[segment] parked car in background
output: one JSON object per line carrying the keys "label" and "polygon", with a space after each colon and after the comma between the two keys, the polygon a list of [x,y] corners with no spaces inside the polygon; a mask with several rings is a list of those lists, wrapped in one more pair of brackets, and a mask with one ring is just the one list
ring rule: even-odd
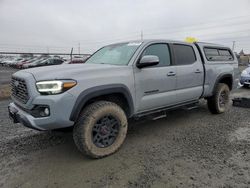
{"label": "parked car in background", "polygon": [[240,84],[244,86],[245,87],[250,87],[250,67],[246,68],[246,69],[242,71],[240,79]]}
{"label": "parked car in background", "polygon": [[38,57],[32,57],[34,58],[27,59],[23,61],[21,61],[16,64],[16,68],[21,69],[23,68],[23,65],[34,62],[34,61],[38,60]]}
{"label": "parked car in background", "polygon": [[56,57],[57,58],[53,57],[55,58],[50,58],[41,63],[40,66],[43,65],[59,65],[63,63],[65,61],[63,59]]}
{"label": "parked car in background", "polygon": [[64,64],[82,64],[86,62],[89,57],[90,56],[85,56],[87,57],[75,58],[71,59],[73,60],[69,60],[63,63]]}
{"label": "parked car in background", "polygon": [[0,65],[3,66],[5,65],[5,61],[7,61],[9,57],[1,57],[0,61]]}
{"label": "parked car in background", "polygon": [[39,59],[35,59],[35,60],[28,63],[22,65],[22,67],[23,69],[35,67],[39,65],[39,64],[45,60],[47,59],[45,58],[37,58]]}
{"label": "parked car in background", "polygon": [[63,63],[65,61],[62,59],[57,57],[55,58],[50,58],[44,57],[46,58],[41,58],[31,63],[25,64],[24,63],[23,68],[30,68],[42,66],[54,65],[58,65]]}
{"label": "parked car in background", "polygon": [[4,62],[5,66],[7,66],[11,67],[16,66],[14,65],[18,63],[18,62],[23,60],[24,59],[20,57],[17,57],[9,59],[5,61]]}

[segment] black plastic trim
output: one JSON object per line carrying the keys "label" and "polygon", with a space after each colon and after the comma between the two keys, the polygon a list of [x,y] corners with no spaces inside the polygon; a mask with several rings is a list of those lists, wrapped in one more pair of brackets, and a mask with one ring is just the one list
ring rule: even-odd
{"label": "black plastic trim", "polygon": [[137,118],[144,116],[160,112],[165,111],[171,110],[178,109],[185,106],[192,104],[194,104],[198,103],[198,100],[192,100],[190,101],[185,102],[181,103],[180,103],[173,105],[168,106],[159,108],[153,110],[149,110],[144,112],[141,112],[137,114],[135,114],[135,117],[139,117]]}
{"label": "black plastic trim", "polygon": [[129,107],[129,112],[128,116],[130,117],[133,115],[134,111],[134,109],[133,100],[128,88],[125,85],[121,84],[109,84],[111,85],[106,85],[93,87],[86,90],[81,93],[78,97],[72,111],[70,116],[70,120],[75,122],[80,114],[82,109],[87,102],[91,99],[100,96],[110,94],[122,94],[126,99],[128,103]]}
{"label": "black plastic trim", "polygon": [[202,54],[202,51],[200,50],[202,50],[197,43],[198,42],[194,42],[194,44],[196,47],[198,51],[202,62],[203,68],[203,73],[204,71],[203,76],[203,87],[202,85],[203,89],[202,93],[200,97],[201,98],[202,98],[204,94],[205,90],[205,85],[206,77],[206,73],[205,62],[204,58]]}
{"label": "black plastic trim", "polygon": [[218,84],[219,83],[221,82],[219,81],[225,78],[231,78],[232,80],[232,85],[233,83],[233,76],[230,74],[221,74],[223,75],[219,75],[216,80],[214,86],[212,94],[213,93],[214,95],[216,88],[216,87]]}

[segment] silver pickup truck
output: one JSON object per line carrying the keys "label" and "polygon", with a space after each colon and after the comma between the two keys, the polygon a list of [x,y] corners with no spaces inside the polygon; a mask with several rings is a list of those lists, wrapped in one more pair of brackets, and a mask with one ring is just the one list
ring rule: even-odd
{"label": "silver pickup truck", "polygon": [[228,47],[207,43],[188,43],[165,40],[145,40],[120,43],[105,46],[93,54],[84,64],[70,65],[63,65],[35,68],[18,71],[12,77],[12,97],[13,101],[8,108],[11,119],[16,123],[21,123],[28,127],[39,130],[50,130],[69,127],[73,126],[73,138],[78,149],[85,154],[93,158],[100,158],[111,154],[118,150],[124,141],[126,136],[129,118],[139,117],[158,112],[162,112],[171,109],[195,104],[202,98],[207,99],[208,108],[212,113],[217,114],[225,112],[229,105],[229,93],[238,84],[238,63],[234,54]]}

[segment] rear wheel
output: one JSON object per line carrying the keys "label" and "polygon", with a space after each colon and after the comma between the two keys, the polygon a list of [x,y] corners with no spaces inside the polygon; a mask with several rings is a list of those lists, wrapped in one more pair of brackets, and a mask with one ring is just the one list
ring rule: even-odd
{"label": "rear wheel", "polygon": [[93,103],[86,107],[81,114],[74,128],[73,133],[73,137],[76,145],[79,150],[86,155],[93,158],[99,158],[107,156],[115,152],[120,148],[124,141],[126,136],[128,124],[127,122],[127,118],[123,110],[119,106],[114,103],[105,101],[100,101]]}
{"label": "rear wheel", "polygon": [[216,88],[215,92],[213,96],[207,99],[207,104],[209,109],[211,113],[216,114],[224,113],[227,110],[229,106],[229,99],[230,91],[229,86],[223,83],[219,83]]}

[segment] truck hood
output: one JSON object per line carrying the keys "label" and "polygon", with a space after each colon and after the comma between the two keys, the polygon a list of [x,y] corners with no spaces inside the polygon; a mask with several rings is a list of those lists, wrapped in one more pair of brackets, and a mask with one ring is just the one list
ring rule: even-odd
{"label": "truck hood", "polygon": [[112,70],[124,68],[124,66],[111,65],[105,64],[66,64],[62,65],[47,66],[43,67],[33,68],[22,70],[20,71],[31,73],[37,81],[45,80],[64,79],[77,79],[80,77],[90,76],[101,74],[104,72],[107,72],[112,73]]}

